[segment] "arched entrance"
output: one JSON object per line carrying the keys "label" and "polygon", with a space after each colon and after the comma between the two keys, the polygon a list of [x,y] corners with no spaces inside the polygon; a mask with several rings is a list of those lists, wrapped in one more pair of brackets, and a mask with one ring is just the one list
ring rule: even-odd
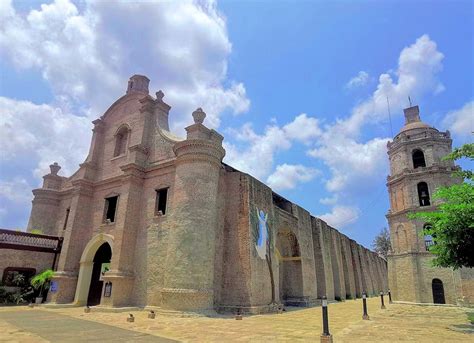
{"label": "arched entrance", "polygon": [[443,285],[442,281],[438,279],[434,279],[432,280],[432,284],[433,302],[436,304],[445,304],[444,288]]}
{"label": "arched entrance", "polygon": [[111,248],[108,243],[103,243],[99,248],[96,253],[93,260],[93,265],[91,279],[88,296],[87,303],[88,306],[94,306],[100,304],[103,283],[102,278],[102,273],[109,270],[110,262],[112,254]]}
{"label": "arched entrance", "polygon": [[113,251],[113,236],[106,234],[98,234],[91,239],[85,248],[81,257],[80,263],[80,267],[74,303],[78,305],[96,305],[100,303],[101,292],[102,290],[101,271],[104,263],[110,263]]}
{"label": "arched entrance", "polygon": [[292,304],[299,301],[303,296],[302,264],[301,259],[300,249],[296,235],[289,230],[279,230],[277,237],[277,247],[279,262],[279,280],[280,300],[287,304]]}

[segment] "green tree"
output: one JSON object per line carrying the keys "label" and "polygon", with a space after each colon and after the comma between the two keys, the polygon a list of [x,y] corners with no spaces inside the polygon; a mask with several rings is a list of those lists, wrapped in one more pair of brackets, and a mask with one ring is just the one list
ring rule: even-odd
{"label": "green tree", "polygon": [[34,288],[39,290],[39,296],[43,296],[43,291],[46,285],[48,287],[51,280],[54,275],[54,271],[50,269],[47,269],[33,277],[30,282],[31,284]]}
{"label": "green tree", "polygon": [[[473,174],[471,170],[459,170],[452,176],[464,178],[464,182],[459,184],[455,184],[448,187],[441,187],[434,193],[433,198],[441,200],[442,202],[435,211],[429,212],[421,211],[410,215],[410,218],[422,220],[431,225],[426,225],[423,231],[423,235],[432,235],[434,244],[428,249],[436,256],[433,260],[433,265],[441,267],[450,267],[456,269],[463,267],[474,267],[474,195]],[[446,156],[444,160],[457,160],[461,158],[466,158],[473,162],[474,158],[474,144],[471,143],[455,149],[452,153]]]}
{"label": "green tree", "polygon": [[385,226],[380,232],[374,239],[372,245],[373,249],[380,255],[387,259],[387,255],[391,248],[390,237],[389,231]]}

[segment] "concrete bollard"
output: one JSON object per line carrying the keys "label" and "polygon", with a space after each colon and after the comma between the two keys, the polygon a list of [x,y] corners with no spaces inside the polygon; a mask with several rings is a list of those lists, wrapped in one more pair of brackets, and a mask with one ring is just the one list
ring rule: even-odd
{"label": "concrete bollard", "polygon": [[332,336],[329,331],[328,309],[328,305],[326,296],[322,296],[322,310],[323,328],[323,332],[320,338],[321,343],[332,343],[333,341]]}
{"label": "concrete bollard", "polygon": [[362,319],[365,320],[369,320],[369,316],[367,312],[367,306],[366,299],[367,297],[365,291],[362,295],[363,303],[363,315]]}
{"label": "concrete bollard", "polygon": [[127,318],[127,322],[134,322],[135,318],[134,318],[133,314],[129,314],[129,316]]}
{"label": "concrete bollard", "polygon": [[84,309],[84,313],[90,313],[90,307],[88,306],[87,305]]}
{"label": "concrete bollard", "polygon": [[242,320],[243,318],[241,313],[241,309],[238,309],[237,313],[235,317],[236,320]]}
{"label": "concrete bollard", "polygon": [[155,319],[155,312],[154,311],[150,311],[148,314],[148,318],[151,319]]}
{"label": "concrete bollard", "polygon": [[389,300],[389,304],[390,304],[394,303],[392,301],[391,292],[389,288],[388,292]]}
{"label": "concrete bollard", "polygon": [[385,305],[384,304],[384,295],[383,291],[380,292],[381,300],[381,309],[386,309]]}

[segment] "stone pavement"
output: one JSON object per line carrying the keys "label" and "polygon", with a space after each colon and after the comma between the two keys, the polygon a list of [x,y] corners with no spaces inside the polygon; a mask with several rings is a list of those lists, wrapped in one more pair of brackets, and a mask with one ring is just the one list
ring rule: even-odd
{"label": "stone pavement", "polygon": [[123,329],[108,325],[87,320],[71,317],[50,311],[21,311],[11,307],[11,311],[0,311],[0,342],[111,342],[146,342],[171,343],[176,341],[159,337],[136,331]]}
{"label": "stone pavement", "polygon": [[[70,337],[68,341],[89,341],[85,333],[78,336],[78,330],[84,330],[83,321],[98,325],[95,332],[107,332],[112,326],[116,327],[117,333],[103,334],[99,337],[121,341],[131,340],[144,342],[151,336],[129,336],[137,334],[157,335],[156,343],[165,338],[186,342],[318,342],[322,328],[320,307],[303,309],[292,309],[282,314],[261,315],[244,317],[240,322],[230,316],[204,317],[182,317],[168,314],[164,315],[158,313],[155,319],[148,319],[145,311],[134,311],[135,323],[126,323],[127,313],[113,313],[93,312],[85,314],[82,308],[54,309],[20,307],[22,308],[0,308],[0,341],[17,342],[63,342],[65,337]],[[452,307],[387,304],[387,310],[380,310],[380,298],[369,298],[368,303],[369,321],[362,321],[362,301],[358,299],[329,305],[330,329],[336,342],[474,342],[474,335],[456,331],[469,326],[466,313],[474,310]],[[34,333],[41,336],[37,331],[27,329],[15,319],[5,319],[7,314],[11,316],[12,310],[17,318],[27,314],[27,318],[47,318],[51,315],[70,318],[71,322],[65,330],[59,323],[53,326],[49,325],[48,329],[54,332],[58,331],[52,339],[42,335],[46,340],[35,339]],[[38,326],[46,325],[47,320],[40,320]],[[95,338],[100,336],[90,333]]]}

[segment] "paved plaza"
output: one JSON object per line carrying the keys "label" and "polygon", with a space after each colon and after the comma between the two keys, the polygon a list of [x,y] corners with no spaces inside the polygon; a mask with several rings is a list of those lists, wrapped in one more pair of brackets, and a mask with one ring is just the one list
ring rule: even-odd
{"label": "paved plaza", "polygon": [[[304,309],[290,309],[282,314],[258,315],[245,317],[240,322],[229,316],[208,317],[182,316],[175,314],[157,314],[155,319],[148,319],[145,311],[132,312],[136,319],[134,323],[127,323],[126,318],[129,313],[108,313],[98,312],[84,313],[82,308],[55,309],[18,307],[0,307],[0,342],[90,342],[94,341],[111,342],[171,342],[175,341],[190,342],[313,342],[318,341],[322,328],[320,307]],[[368,303],[370,321],[361,320],[362,300],[350,300],[329,305],[330,329],[336,342],[473,342],[472,326],[467,320],[467,313],[474,311],[465,308],[395,304],[387,305],[387,310],[381,310],[379,298],[369,298]]]}

